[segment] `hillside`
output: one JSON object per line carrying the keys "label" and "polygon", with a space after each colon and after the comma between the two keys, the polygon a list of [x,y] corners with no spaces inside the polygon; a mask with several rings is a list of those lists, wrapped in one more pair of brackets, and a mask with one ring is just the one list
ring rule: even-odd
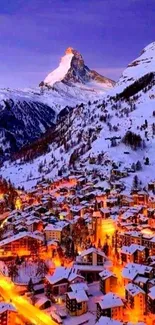
{"label": "hillside", "polygon": [[[10,178],[15,185],[24,186],[28,188],[34,185],[43,178],[54,178],[63,173],[65,175],[74,169],[87,170],[99,171],[104,179],[108,182],[111,181],[117,182],[120,178],[113,177],[113,168],[119,170],[118,174],[123,175],[120,181],[125,184],[126,188],[130,188],[132,184],[135,171],[138,176],[142,189],[149,180],[153,179],[153,173],[155,165],[155,159],[153,154],[155,149],[155,113],[154,109],[155,105],[155,81],[154,63],[151,70],[150,64],[148,71],[142,72],[139,76],[139,65],[134,65],[134,75],[133,82],[129,84],[124,82],[124,86],[119,89],[123,79],[121,78],[113,89],[102,99],[97,100],[89,104],[79,105],[69,113],[67,117],[61,119],[57,125],[55,135],[50,139],[47,151],[43,152],[39,156],[39,148],[37,142],[35,147],[38,157],[30,161],[27,156],[29,152],[25,152],[22,158],[10,164],[6,162],[4,166],[1,170],[3,177]],[[148,52],[152,45],[149,45]],[[145,49],[145,56],[147,54]]]}

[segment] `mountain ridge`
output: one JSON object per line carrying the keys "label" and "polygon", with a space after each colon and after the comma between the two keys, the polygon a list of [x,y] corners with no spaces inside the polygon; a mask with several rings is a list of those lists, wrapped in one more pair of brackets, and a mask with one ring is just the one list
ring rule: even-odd
{"label": "mountain ridge", "polygon": [[[71,48],[68,48],[65,55],[62,59],[60,65],[52,74],[58,71],[57,75],[51,87],[40,87],[32,89],[30,88],[21,90],[19,89],[15,90],[9,89],[0,89],[0,115],[1,119],[0,128],[1,135],[0,146],[0,161],[6,159],[13,153],[18,151],[23,146],[27,145],[42,135],[42,134],[55,125],[59,113],[67,108],[73,108],[78,104],[93,101],[96,97],[98,98],[103,95],[109,86],[107,79],[103,79],[103,77],[85,66],[81,54]],[[96,83],[97,78],[104,82],[105,87],[99,86],[103,83]],[[94,77],[94,82],[87,84],[86,80],[91,79],[93,82]],[[60,75],[63,73],[64,78],[62,81]],[[79,73],[75,74],[75,69]],[[83,75],[83,80],[79,78]],[[47,76],[47,80],[51,77]],[[109,87],[112,87],[112,82]],[[71,60],[72,62],[72,68],[71,65]]]}
{"label": "mountain ridge", "polygon": [[[139,65],[134,65],[133,79],[126,83],[122,76],[116,86],[105,95],[98,99],[87,104],[77,105],[73,110],[69,111],[67,117],[62,117],[56,127],[55,132],[55,137],[49,142],[48,151],[43,151],[39,157],[39,150],[38,155],[32,162],[28,161],[20,166],[20,178],[16,181],[16,176],[19,172],[19,167],[16,161],[9,166],[6,163],[2,169],[3,176],[7,178],[11,176],[11,181],[17,185],[24,185],[27,189],[43,178],[57,178],[61,174],[65,175],[74,169],[80,169],[89,171],[93,171],[97,170],[107,182],[115,178],[112,173],[114,167],[121,170],[125,176],[121,181],[127,189],[131,187],[133,176],[132,172],[134,163],[135,164],[139,161],[143,169],[137,172],[143,187],[152,178],[155,165],[154,151],[155,149],[155,123],[154,119],[155,113],[154,108],[155,104],[154,59],[151,59],[153,64],[149,63],[148,69],[143,67],[143,60],[139,63],[143,68],[139,75]],[[32,171],[33,177],[29,177],[29,170]],[[148,56],[146,50],[144,56]],[[150,45],[147,50],[150,52]],[[37,152],[37,145],[35,149]]]}

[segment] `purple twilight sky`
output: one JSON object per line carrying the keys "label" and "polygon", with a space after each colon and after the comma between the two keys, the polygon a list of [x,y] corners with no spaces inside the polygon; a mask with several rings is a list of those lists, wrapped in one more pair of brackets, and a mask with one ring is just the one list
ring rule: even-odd
{"label": "purple twilight sky", "polygon": [[40,81],[44,79],[47,74],[58,66],[60,58],[64,53],[65,49],[70,46],[78,50],[83,56],[86,64],[90,68],[95,69],[102,74],[117,80],[121,73],[128,63],[138,56],[139,53],[146,45],[155,40],[154,27],[155,0],[0,0],[0,60],[1,64],[0,83],[0,87],[22,87],[37,86]]}

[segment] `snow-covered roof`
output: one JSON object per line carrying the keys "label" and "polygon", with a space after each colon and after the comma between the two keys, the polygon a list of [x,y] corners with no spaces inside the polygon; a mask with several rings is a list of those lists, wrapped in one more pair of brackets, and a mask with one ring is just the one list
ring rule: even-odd
{"label": "snow-covered roof", "polygon": [[0,242],[0,247],[10,243],[14,241],[18,240],[25,237],[29,237],[37,240],[43,241],[43,238],[42,237],[35,234],[31,232],[21,232],[21,233],[14,235],[8,238],[1,241]]}
{"label": "snow-covered roof", "polygon": [[155,286],[153,286],[153,287],[149,289],[149,291],[148,296],[153,300],[155,300]]}
{"label": "snow-covered roof", "polygon": [[133,280],[137,275],[144,275],[146,273],[150,273],[153,269],[154,268],[145,265],[133,263],[129,263],[123,268],[122,272],[122,276],[127,279]]}
{"label": "snow-covered roof", "polygon": [[136,276],[136,278],[134,280],[135,283],[141,283],[139,282],[146,284],[148,280],[149,279],[143,276],[138,276],[140,275]]}
{"label": "snow-covered roof", "polygon": [[87,301],[89,300],[87,295],[85,291],[86,290],[82,290],[82,289],[77,292],[75,291],[72,292],[68,292],[66,293],[71,300],[75,299],[78,303]]}
{"label": "snow-covered roof", "polygon": [[101,272],[99,274],[100,277],[106,279],[112,276],[115,277],[117,276],[112,272],[106,269]]}
{"label": "snow-covered roof", "polygon": [[8,311],[17,312],[16,308],[11,304],[3,302],[0,302],[0,313],[2,313],[8,310]]}
{"label": "snow-covered roof", "polygon": [[137,250],[143,252],[141,251],[145,250],[145,246],[143,246],[135,244],[131,244],[130,246],[122,246],[121,251],[121,253],[130,255],[134,254]]}
{"label": "snow-covered roof", "polygon": [[76,271],[75,268],[59,267],[58,266],[55,270],[54,274],[52,275],[47,275],[46,278],[51,285],[52,283],[52,285],[62,280],[63,278],[66,282],[68,281],[72,281],[78,276],[79,276]]}
{"label": "snow-covered roof", "polygon": [[47,231],[57,231],[61,232],[65,226],[66,227],[68,224],[68,222],[64,221],[59,221],[55,224],[48,224],[45,228],[44,230]]}
{"label": "snow-covered roof", "polygon": [[108,317],[101,316],[100,318],[95,325],[123,325],[123,323],[119,321],[112,319]]}
{"label": "snow-covered roof", "polygon": [[78,291],[83,290],[88,291],[88,287],[86,283],[85,282],[81,282],[79,283],[75,283],[70,285],[71,290],[74,292],[80,292]]}
{"label": "snow-covered roof", "polygon": [[130,283],[126,285],[125,288],[129,293],[130,295],[134,297],[135,296],[141,293],[145,295],[145,292],[138,286],[132,283]]}
{"label": "snow-covered roof", "polygon": [[35,306],[39,308],[40,307],[48,301],[50,301],[48,298],[43,296],[44,297],[39,298],[37,302],[36,301]]}
{"label": "snow-covered roof", "polygon": [[120,307],[124,305],[124,304],[121,298],[117,295],[113,293],[110,292],[108,293],[101,298],[102,299],[98,301],[99,305],[100,305],[101,309],[105,309],[109,308]]}
{"label": "snow-covered roof", "polygon": [[142,235],[143,234],[139,231],[129,231],[124,233],[126,235],[128,235],[134,237],[141,237]]}
{"label": "snow-covered roof", "polygon": [[106,258],[106,256],[104,252],[99,249],[92,247],[90,248],[89,248],[83,251],[80,255],[82,257],[83,257],[89,254],[94,253],[103,257]]}
{"label": "snow-covered roof", "polygon": [[74,265],[77,272],[80,271],[88,271],[97,272],[101,272],[103,269],[103,265],[86,265],[88,264],[84,265],[76,264]]}

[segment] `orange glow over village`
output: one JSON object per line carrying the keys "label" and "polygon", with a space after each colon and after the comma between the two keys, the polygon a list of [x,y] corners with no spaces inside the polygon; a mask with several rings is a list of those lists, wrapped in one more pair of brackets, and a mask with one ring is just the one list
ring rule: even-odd
{"label": "orange glow over village", "polygon": [[121,324],[144,324],[153,325],[155,321],[155,312],[154,308],[155,296],[155,213],[155,202],[152,198],[149,188],[152,184],[148,185],[148,191],[139,193],[132,192],[124,195],[119,191],[106,191],[101,186],[102,182],[95,183],[88,181],[79,173],[76,177],[57,180],[51,183],[45,181],[39,184],[29,192],[17,190],[10,208],[5,202],[5,193],[1,193],[2,202],[1,208],[0,243],[0,290],[1,304],[5,304],[7,312],[11,314],[11,325],[20,324],[34,324],[38,325],[55,324],[70,324],[75,319],[88,322],[92,317],[91,311],[93,307],[93,322],[100,325],[99,320],[108,318]]}

